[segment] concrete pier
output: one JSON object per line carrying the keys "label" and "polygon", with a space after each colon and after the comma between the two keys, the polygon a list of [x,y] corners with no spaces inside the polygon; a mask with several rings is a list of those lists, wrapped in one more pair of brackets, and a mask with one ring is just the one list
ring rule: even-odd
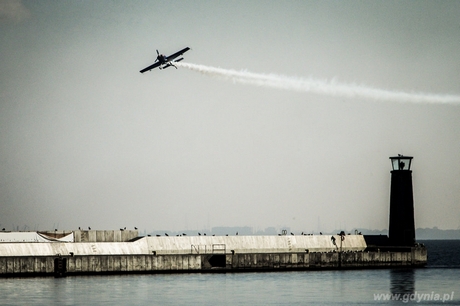
{"label": "concrete pier", "polygon": [[[173,237],[143,237],[134,241],[120,242],[108,242],[107,236],[115,240],[118,234],[108,235],[104,234],[90,236],[86,242],[68,242],[0,243],[0,276],[19,276],[52,275],[57,276],[87,274],[152,273],[193,272],[223,272],[332,269],[399,267],[417,267],[426,265],[427,256],[426,249],[422,246],[383,249],[369,248],[363,235],[348,235],[341,239],[340,235],[282,236],[195,236]],[[94,242],[88,240],[99,240],[105,242]],[[78,233],[73,234],[78,238]]]}

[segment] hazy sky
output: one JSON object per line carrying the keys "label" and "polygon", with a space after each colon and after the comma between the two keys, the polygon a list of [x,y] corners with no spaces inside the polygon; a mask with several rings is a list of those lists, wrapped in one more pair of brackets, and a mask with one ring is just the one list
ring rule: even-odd
{"label": "hazy sky", "polygon": [[324,231],[360,227],[380,229],[388,228],[389,190],[391,164],[388,158],[399,153],[412,156],[416,227],[460,228],[460,103],[410,103],[369,98],[332,96],[247,85],[205,76],[185,68],[157,70],[140,75],[139,70],[153,63],[158,49],[167,55],[189,45],[184,62],[231,69],[368,86],[385,90],[460,96],[460,1],[40,1],[7,1],[0,1],[0,227],[39,229],[90,227],[96,230],[138,226],[140,230],[180,229],[200,229],[218,226],[251,226],[257,229],[286,226],[299,231]]}

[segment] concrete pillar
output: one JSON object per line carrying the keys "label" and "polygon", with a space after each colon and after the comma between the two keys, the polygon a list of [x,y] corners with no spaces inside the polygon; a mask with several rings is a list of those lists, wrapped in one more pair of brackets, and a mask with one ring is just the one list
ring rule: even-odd
{"label": "concrete pillar", "polygon": [[74,242],[81,242],[81,230],[77,230],[73,232],[74,234]]}
{"label": "concrete pillar", "polygon": [[94,241],[99,242],[103,242],[107,241],[105,239],[105,231],[103,230],[97,230],[96,233],[96,240]]}

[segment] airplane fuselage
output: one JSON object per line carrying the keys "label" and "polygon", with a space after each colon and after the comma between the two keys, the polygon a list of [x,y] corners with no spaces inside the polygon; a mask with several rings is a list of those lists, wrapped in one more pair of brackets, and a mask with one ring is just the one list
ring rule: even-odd
{"label": "airplane fuselage", "polygon": [[161,54],[157,57],[157,59],[161,64],[165,64],[167,61],[167,57],[165,55]]}

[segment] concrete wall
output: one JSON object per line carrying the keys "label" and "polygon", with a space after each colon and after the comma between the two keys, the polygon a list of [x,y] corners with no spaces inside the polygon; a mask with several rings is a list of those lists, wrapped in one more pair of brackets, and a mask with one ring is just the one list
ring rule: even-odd
{"label": "concrete wall", "polygon": [[[426,264],[426,248],[414,248],[410,252],[346,252],[342,253],[334,252],[295,253],[261,254],[244,254],[226,255],[226,268],[231,270],[246,269],[256,270],[261,269],[269,270],[274,269],[318,269],[351,268],[399,267],[408,266],[422,266]],[[413,260],[412,254],[416,254],[417,259]]]}
{"label": "concrete wall", "polygon": [[[66,274],[86,274],[109,273],[146,272],[165,271],[196,271],[201,270],[201,257],[198,255],[171,255],[163,256],[141,255],[117,255],[97,256],[94,255],[90,256],[80,256],[66,257]],[[54,263],[55,257],[47,256],[41,257],[0,257],[0,275],[53,275],[55,270]]]}
{"label": "concrete wall", "polygon": [[135,242],[92,242],[70,243],[55,242],[47,243],[0,243],[0,257],[5,256],[55,256],[58,254],[65,256],[72,254],[77,255],[124,255],[149,254],[147,245],[145,240],[142,239]]}
{"label": "concrete wall", "polygon": [[127,242],[132,239],[138,237],[138,230],[76,230],[74,232],[75,242]]}
{"label": "concrete wall", "polygon": [[[339,251],[338,247],[333,245],[329,236],[318,235],[314,236],[194,236],[172,237],[145,237],[133,242],[89,242],[94,240],[111,238],[112,232],[108,231],[82,231],[74,236],[79,238],[82,242],[67,243],[61,242],[27,243],[0,243],[0,256],[53,256],[57,254],[66,255],[72,254],[77,255],[117,255],[130,254],[135,255],[156,253],[157,255],[164,254],[199,254],[222,253],[231,253],[232,249],[236,253],[265,253],[288,252],[322,252]],[[362,251],[367,247],[362,235],[349,235],[343,242],[342,251]],[[127,239],[134,234],[127,231],[113,231],[114,237],[119,233],[121,239]],[[336,235],[336,242],[340,247],[340,237]]]}
{"label": "concrete wall", "polygon": [[20,243],[33,242],[48,242],[52,241],[73,242],[74,240],[74,236],[72,231],[68,231],[66,232],[62,231],[48,232],[6,232],[2,231],[0,234],[0,243],[9,242],[16,242]]}
{"label": "concrete wall", "polygon": [[[65,274],[132,273],[141,272],[147,273],[166,272],[180,272],[245,271],[298,270],[333,269],[420,266],[426,265],[426,248],[413,248],[408,251],[386,252],[351,251],[342,253],[334,252],[249,253],[221,254],[203,254],[137,255],[93,255],[60,257],[65,259]],[[56,256],[23,256],[19,257],[0,257],[0,276],[23,275],[54,275]],[[223,262],[222,266],[212,265],[214,256]]]}
{"label": "concrete wall", "polygon": [[[311,252],[326,252],[340,249],[340,236],[335,235],[337,245],[332,244],[331,235],[326,235],[298,236],[288,235],[286,236],[194,236],[172,237],[146,237],[149,253],[155,251],[159,254],[179,254],[193,253],[197,254],[216,253],[216,249],[224,249],[226,253],[231,253],[232,250],[237,253],[255,253],[294,252],[303,252],[308,249]],[[342,243],[342,251],[361,251],[367,248],[366,243],[362,235],[348,235]]]}

